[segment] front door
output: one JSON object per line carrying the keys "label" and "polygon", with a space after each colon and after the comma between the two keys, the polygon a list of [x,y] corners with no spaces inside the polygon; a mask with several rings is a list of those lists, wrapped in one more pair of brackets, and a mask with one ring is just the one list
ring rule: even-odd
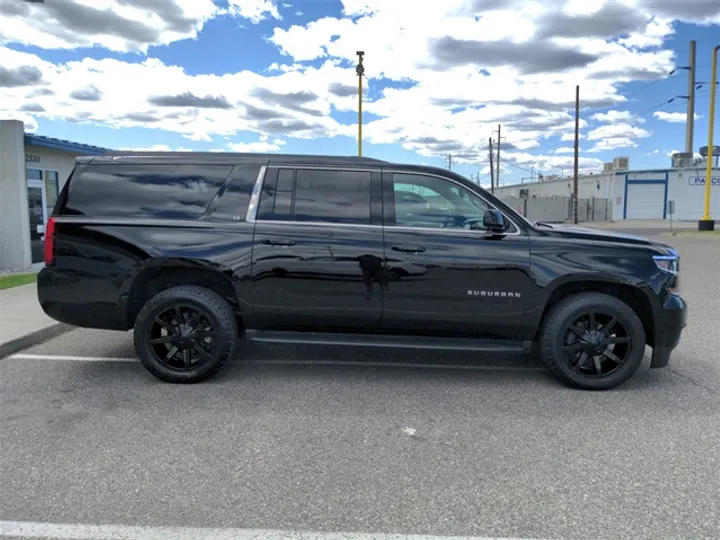
{"label": "front door", "polygon": [[416,173],[383,172],[383,182],[385,271],[388,278],[381,329],[388,332],[428,335],[453,335],[492,339],[514,339],[520,328],[533,287],[529,271],[529,238],[514,225],[503,236],[489,235],[482,225],[484,211],[492,207],[483,199],[460,184],[440,176]]}
{"label": "front door", "polygon": [[44,188],[44,184],[40,181],[28,180],[28,197],[29,219],[32,260],[32,264],[44,262],[44,247],[45,225],[47,219],[46,212],[46,206]]}
{"label": "front door", "polygon": [[336,170],[325,168],[279,167],[269,169],[261,193],[256,218],[252,264],[252,288],[254,325],[257,329],[292,330],[321,330],[351,332],[379,328],[384,290],[382,266],[383,254],[380,189],[380,173],[369,170]]}

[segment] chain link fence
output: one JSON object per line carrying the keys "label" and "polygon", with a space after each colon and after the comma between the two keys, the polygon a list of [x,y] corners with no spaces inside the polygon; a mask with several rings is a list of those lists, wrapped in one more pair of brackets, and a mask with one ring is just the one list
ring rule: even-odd
{"label": "chain link fence", "polygon": [[[572,197],[552,197],[550,198],[501,198],[502,201],[532,221],[540,221],[562,223],[572,219],[573,214]],[[609,221],[611,217],[611,199],[601,198],[592,198],[588,199],[578,199],[578,222],[597,221]]]}

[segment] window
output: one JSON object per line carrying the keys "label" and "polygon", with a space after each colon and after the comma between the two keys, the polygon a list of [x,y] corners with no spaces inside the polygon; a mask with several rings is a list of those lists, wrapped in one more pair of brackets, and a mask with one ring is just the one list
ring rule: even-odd
{"label": "window", "polygon": [[275,173],[271,173],[263,186],[258,213],[258,219],[359,224],[370,224],[370,203],[371,173],[359,171],[342,171],[297,169],[279,169]]}
{"label": "window", "polygon": [[420,175],[394,173],[393,178],[393,185],[395,204],[395,225],[406,227],[433,228],[454,228],[484,230],[483,221],[484,212],[491,207],[486,202],[464,188],[442,178]]}
{"label": "window", "polygon": [[49,216],[51,215],[57,199],[59,191],[58,172],[54,171],[44,171],[45,190],[46,194],[47,214]]}
{"label": "window", "polygon": [[234,172],[231,180],[224,192],[219,198],[215,209],[209,219],[214,220],[236,221],[239,216],[243,221],[246,215],[253,188],[257,180],[261,167],[263,163],[248,163],[237,165]]}
{"label": "window", "polygon": [[68,213],[91,216],[128,217],[193,218],[201,216],[232,170],[229,165],[148,165],[90,164],[83,172],[70,195],[67,208]]}

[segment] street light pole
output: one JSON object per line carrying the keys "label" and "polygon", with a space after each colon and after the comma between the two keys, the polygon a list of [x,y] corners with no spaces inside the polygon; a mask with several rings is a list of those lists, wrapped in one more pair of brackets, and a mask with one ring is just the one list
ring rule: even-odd
{"label": "street light pole", "polygon": [[713,48],[710,96],[710,107],[708,121],[709,126],[708,131],[708,146],[707,163],[705,185],[704,212],[702,219],[698,223],[698,230],[703,231],[713,231],[715,227],[715,221],[711,219],[710,212],[710,207],[712,180],[713,142],[715,114],[715,107],[716,97],[718,52],[720,45]]}
{"label": "street light pole", "polygon": [[356,53],[358,57],[358,63],[356,68],[356,72],[358,76],[358,156],[362,156],[362,80],[364,73],[364,67],[363,62],[365,51],[357,51]]}

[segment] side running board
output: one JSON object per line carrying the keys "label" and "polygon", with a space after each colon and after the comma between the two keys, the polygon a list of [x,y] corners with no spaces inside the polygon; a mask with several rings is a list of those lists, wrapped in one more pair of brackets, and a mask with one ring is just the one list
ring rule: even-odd
{"label": "side running board", "polygon": [[253,342],[287,344],[331,345],[415,349],[432,349],[462,351],[476,351],[496,353],[526,354],[531,350],[532,342],[475,339],[471,338],[453,338],[420,336],[364,334],[329,333],[274,331],[257,331],[249,330],[244,334],[247,340]]}

